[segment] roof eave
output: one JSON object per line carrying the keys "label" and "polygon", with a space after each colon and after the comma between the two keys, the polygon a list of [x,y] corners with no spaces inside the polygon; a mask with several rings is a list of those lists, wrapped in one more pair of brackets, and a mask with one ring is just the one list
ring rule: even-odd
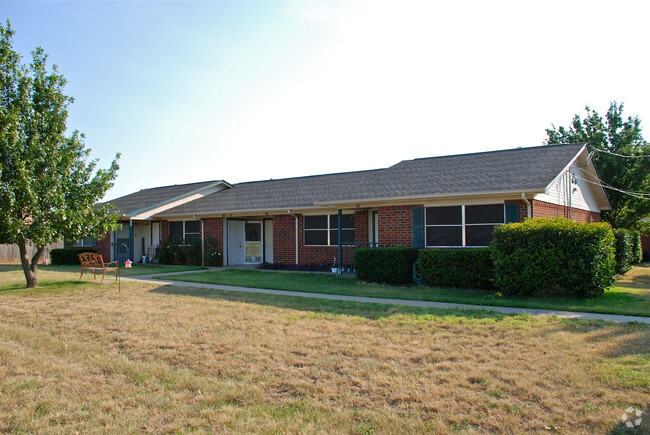
{"label": "roof eave", "polygon": [[407,202],[424,202],[432,200],[447,199],[457,198],[462,199],[469,197],[484,197],[507,196],[515,196],[520,197],[523,192],[526,195],[533,195],[544,192],[544,187],[539,188],[535,188],[513,189],[498,191],[457,192],[426,195],[419,195],[392,197],[361,198],[340,200],[322,201],[314,203],[320,206],[343,206],[353,204],[359,206],[370,203],[393,203],[398,202],[402,203]]}
{"label": "roof eave", "polygon": [[[230,188],[233,186],[223,180],[219,180],[202,187],[160,202],[128,213],[123,214],[127,217],[140,220],[146,220],[157,214],[157,213],[146,214],[146,212],[163,207],[167,204],[171,204],[213,188],[222,184],[226,188]],[[174,207],[182,204],[175,204]],[[187,202],[193,201],[191,200]]]}

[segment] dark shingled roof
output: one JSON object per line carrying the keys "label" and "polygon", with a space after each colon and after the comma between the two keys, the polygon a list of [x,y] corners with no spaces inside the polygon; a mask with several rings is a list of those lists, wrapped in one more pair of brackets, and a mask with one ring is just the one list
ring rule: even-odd
{"label": "dark shingled roof", "polygon": [[206,187],[221,182],[214,179],[214,181],[209,181],[178,185],[167,186],[145,189],[139,191],[110,201],[106,201],[105,204],[111,204],[115,206],[114,212],[120,214],[130,214],[143,209],[151,207],[157,204],[163,203]]}
{"label": "dark shingled roof", "polygon": [[403,161],[389,168],[374,170],[242,183],[236,184],[232,187],[165,211],[164,215],[216,213],[240,211],[291,209],[314,206],[322,203],[409,197],[447,196],[509,191],[543,191],[576,156],[585,144],[565,144],[458,155],[427,158]]}

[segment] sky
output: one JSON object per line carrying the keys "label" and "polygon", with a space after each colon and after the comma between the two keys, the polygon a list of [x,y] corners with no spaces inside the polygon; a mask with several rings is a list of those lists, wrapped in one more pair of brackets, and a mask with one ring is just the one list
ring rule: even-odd
{"label": "sky", "polygon": [[583,115],[586,104],[604,115],[611,101],[624,102],[626,115],[636,115],[650,123],[650,99],[647,19],[650,15],[649,1],[422,1],[401,0],[387,1],[132,1],[0,1],[0,21],[10,20],[15,32],[14,47],[28,62],[34,47],[41,46],[68,81],[65,91],[76,100],[69,108],[68,129],[81,131],[99,167],[108,167],[117,152],[121,153],[119,176],[104,199],[116,198],[145,188],[220,179],[232,183],[388,167],[405,159],[543,145],[549,127],[569,124],[575,113]]}

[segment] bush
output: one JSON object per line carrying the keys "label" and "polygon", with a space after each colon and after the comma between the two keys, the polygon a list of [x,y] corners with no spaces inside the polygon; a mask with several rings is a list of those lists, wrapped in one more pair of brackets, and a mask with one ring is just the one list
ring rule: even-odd
{"label": "bush", "polygon": [[636,230],[630,230],[632,235],[633,243],[633,264],[639,264],[643,259],[643,253],[641,233]]}
{"label": "bush", "polygon": [[[77,248],[51,249],[50,254],[51,265],[79,265],[78,254],[86,252],[96,252],[95,248],[91,247],[81,247]],[[109,260],[104,259],[105,262]]]}
{"label": "bush", "polygon": [[205,266],[218,267],[222,266],[222,262],[223,260],[221,251],[219,249],[217,240],[213,238],[208,238],[205,242],[205,253],[204,251],[205,258]]}
{"label": "bush", "polygon": [[562,218],[543,218],[528,220],[522,223],[509,224],[496,227],[491,247],[495,268],[495,286],[506,295],[554,295],[588,297],[600,295],[613,284],[615,273],[614,235],[610,226],[604,223],[578,223]]}
{"label": "bush", "polygon": [[201,240],[193,240],[190,244],[182,245],[176,243],[165,239],[160,245],[156,252],[156,258],[160,264],[177,265],[202,265]]}
{"label": "bush", "polygon": [[429,249],[420,251],[418,269],[425,283],[430,286],[453,287],[483,289],[494,289],[494,265],[489,248],[477,248],[475,249]]}
{"label": "bush", "polygon": [[622,275],[629,271],[634,263],[636,263],[637,255],[635,251],[633,231],[625,229],[614,229],[615,243],[616,273]]}
{"label": "bush", "polygon": [[387,248],[361,248],[356,250],[354,256],[354,263],[358,278],[364,281],[392,284],[404,284],[413,283],[412,274],[413,265],[417,259],[419,254],[419,250],[414,248]]}

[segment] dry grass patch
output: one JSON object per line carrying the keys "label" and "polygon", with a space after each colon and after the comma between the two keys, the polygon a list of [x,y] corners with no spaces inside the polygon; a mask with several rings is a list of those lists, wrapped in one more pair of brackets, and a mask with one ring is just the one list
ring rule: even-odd
{"label": "dry grass patch", "polygon": [[501,432],[546,431],[546,427],[574,433],[601,433],[614,429],[627,405],[647,407],[650,394],[650,327],[639,325],[621,325],[519,316],[513,317],[484,312],[468,313],[235,293],[124,283],[119,295],[115,285],[87,283],[48,292],[0,292],[0,431],[160,432],[197,430],[208,432],[314,432],[379,433],[418,432]]}

